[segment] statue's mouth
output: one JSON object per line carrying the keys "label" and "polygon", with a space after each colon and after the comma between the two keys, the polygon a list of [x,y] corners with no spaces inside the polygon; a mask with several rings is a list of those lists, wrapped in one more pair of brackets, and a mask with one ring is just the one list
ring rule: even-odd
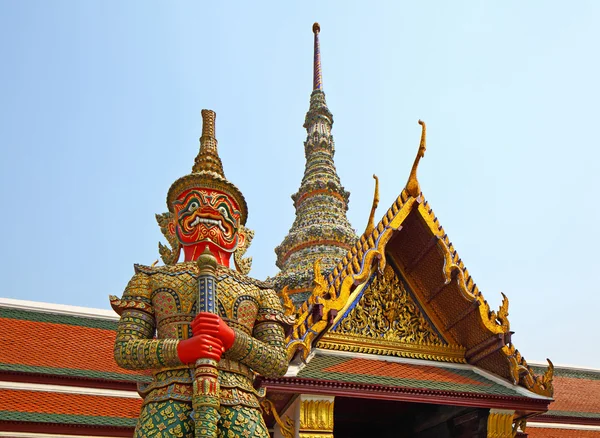
{"label": "statue's mouth", "polygon": [[213,219],[199,216],[195,216],[197,217],[189,224],[192,227],[196,226],[202,223],[203,224],[210,226],[218,226],[225,234],[226,230],[221,219]]}
{"label": "statue's mouth", "polygon": [[193,212],[191,215],[183,219],[182,223],[183,231],[189,234],[195,229],[199,230],[202,229],[208,231],[214,228],[218,228],[224,237],[233,235],[235,231],[229,222],[218,212],[209,207],[201,207]]}

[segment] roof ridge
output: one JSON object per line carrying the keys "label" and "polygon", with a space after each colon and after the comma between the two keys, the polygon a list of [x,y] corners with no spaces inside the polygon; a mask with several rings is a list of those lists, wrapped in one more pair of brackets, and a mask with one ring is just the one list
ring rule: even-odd
{"label": "roof ridge", "polygon": [[34,383],[15,381],[0,381],[0,389],[6,389],[24,391],[45,392],[71,394],[88,395],[141,399],[138,391],[114,389],[96,388],[91,386],[89,387],[62,385],[38,383]]}
{"label": "roof ridge", "polygon": [[113,310],[76,306],[33,301],[7,298],[0,298],[0,308],[5,308],[52,314],[94,318],[114,321],[118,321],[119,317]]}
{"label": "roof ridge", "polygon": [[[600,368],[588,367],[582,367],[577,365],[569,364],[554,364],[555,370],[560,370],[579,371],[595,373],[600,373]],[[529,361],[528,359],[528,364],[533,367],[546,368],[548,367],[548,364],[541,361]]]}

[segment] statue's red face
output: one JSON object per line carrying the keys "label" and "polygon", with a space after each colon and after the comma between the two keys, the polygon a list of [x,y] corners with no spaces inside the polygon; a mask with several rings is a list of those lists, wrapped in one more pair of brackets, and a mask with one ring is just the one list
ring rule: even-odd
{"label": "statue's red face", "polygon": [[216,190],[199,188],[188,190],[179,195],[173,203],[175,215],[175,232],[186,253],[186,259],[195,259],[200,252],[194,250],[192,256],[188,258],[189,247],[204,242],[208,243],[212,250],[213,244],[218,249],[230,254],[235,250],[238,244],[238,234],[241,214],[237,205],[231,197],[224,193]]}

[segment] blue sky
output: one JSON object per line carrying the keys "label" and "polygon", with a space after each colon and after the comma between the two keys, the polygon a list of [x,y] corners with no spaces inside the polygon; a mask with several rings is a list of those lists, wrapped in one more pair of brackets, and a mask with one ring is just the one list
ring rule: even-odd
{"label": "blue sky", "polygon": [[107,294],[120,294],[133,272],[132,263],[150,264],[158,257],[157,244],[162,238],[153,214],[166,211],[165,196],[171,182],[190,171],[201,131],[201,108],[217,111],[217,138],[227,177],[242,189],[249,206],[249,226],[257,232],[249,254],[254,257],[253,277],[262,278],[276,273],[274,250],[292,225],[294,212],[290,196],[299,187],[304,165],[302,126],[312,84],[312,22],[320,21],[324,87],[335,122],[336,166],[345,188],[351,192],[349,218],[359,233],[364,229],[372,200],[373,172],[380,177],[380,216],[404,187],[420,139],[419,117],[428,123],[428,150],[418,172],[422,190],[488,301],[497,308],[503,291],[509,298],[513,341],[527,359],[600,367],[596,319],[599,305],[597,231],[600,215],[597,193],[600,186],[598,131],[600,6],[597,2],[370,2],[275,2],[271,3],[201,2],[0,1],[0,128],[2,155],[0,162],[0,213],[5,234],[0,262],[3,286],[0,296],[108,309]]}

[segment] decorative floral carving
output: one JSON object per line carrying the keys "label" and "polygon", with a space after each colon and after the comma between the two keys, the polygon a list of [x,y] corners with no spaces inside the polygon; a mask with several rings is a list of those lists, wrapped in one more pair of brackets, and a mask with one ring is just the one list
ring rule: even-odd
{"label": "decorative floral carving", "polygon": [[386,266],[383,275],[379,275],[368,287],[357,304],[334,331],[339,333],[352,334],[359,334],[371,338],[380,338],[408,343],[432,345],[445,345],[410,296],[403,282],[396,275],[392,267]]}

